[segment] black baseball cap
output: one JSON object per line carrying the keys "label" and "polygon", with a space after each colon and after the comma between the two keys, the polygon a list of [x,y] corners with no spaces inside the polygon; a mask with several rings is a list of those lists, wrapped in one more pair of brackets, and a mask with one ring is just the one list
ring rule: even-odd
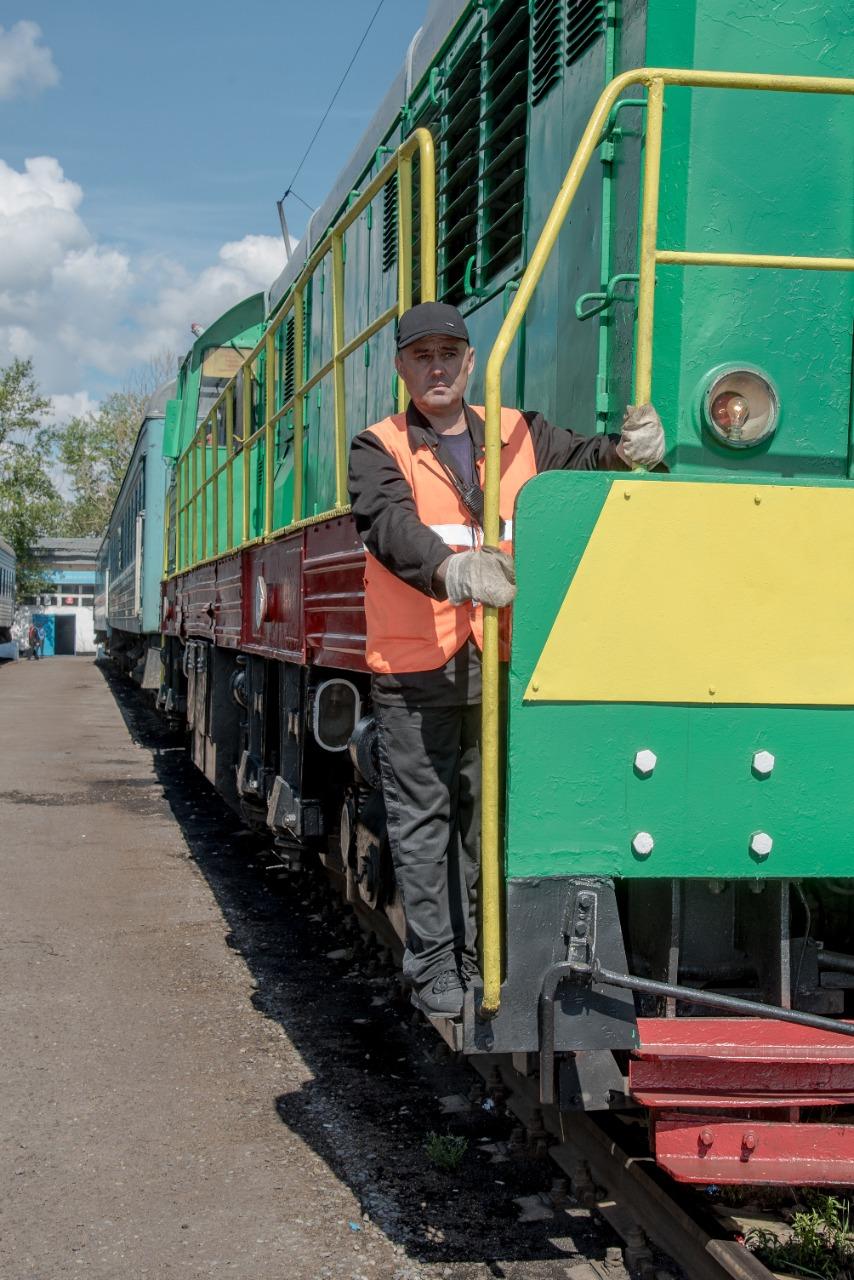
{"label": "black baseball cap", "polygon": [[460,312],[451,305],[439,302],[426,302],[414,306],[405,312],[399,319],[397,333],[397,349],[399,350],[424,337],[436,335],[446,335],[461,339],[469,344],[469,334],[464,320]]}

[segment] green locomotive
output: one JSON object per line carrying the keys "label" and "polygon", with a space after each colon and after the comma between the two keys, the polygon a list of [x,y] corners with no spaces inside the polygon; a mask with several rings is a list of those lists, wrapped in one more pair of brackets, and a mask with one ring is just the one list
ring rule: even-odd
{"label": "green locomotive", "polygon": [[[501,398],[582,431],[614,429],[627,401],[654,399],[668,430],[668,476],[547,473],[525,486],[513,522],[519,585],[505,729],[492,616],[485,649],[483,979],[450,1037],[468,1053],[512,1054],[519,1071],[539,1071],[541,1100],[566,1110],[636,1103],[649,1108],[659,1164],[692,1181],[854,1183],[851,1124],[815,1122],[815,1108],[854,1100],[854,882],[848,867],[854,692],[847,672],[854,517],[852,394],[854,125],[853,34],[843,0],[822,7],[720,0],[436,0],[376,118],[270,294],[264,329],[255,306],[228,314],[191,351],[175,407],[164,595],[164,703],[187,710],[196,761],[255,822],[268,824],[289,849],[316,847],[355,904],[399,922],[382,836],[362,640],[361,550],[346,508],[346,451],[352,435],[402,404],[392,365],[394,319],[410,302],[437,296],[462,308],[481,362],[473,399],[487,404],[487,540],[497,540],[494,427]],[[221,381],[211,402],[199,402],[198,368]]]}

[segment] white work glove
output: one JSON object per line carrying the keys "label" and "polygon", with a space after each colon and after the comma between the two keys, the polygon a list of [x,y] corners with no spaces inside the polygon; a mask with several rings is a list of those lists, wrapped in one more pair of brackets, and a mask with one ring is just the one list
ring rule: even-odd
{"label": "white work glove", "polygon": [[449,600],[457,606],[471,599],[489,606],[502,607],[509,605],[516,595],[515,572],[512,557],[494,547],[483,547],[474,550],[457,553],[450,557],[445,570],[445,583]]}
{"label": "white work glove", "polygon": [[625,412],[620,439],[616,447],[616,451],[623,461],[633,469],[640,468],[650,469],[656,466],[662,461],[665,450],[665,439],[662,424],[654,407],[649,403],[637,406],[628,406]]}

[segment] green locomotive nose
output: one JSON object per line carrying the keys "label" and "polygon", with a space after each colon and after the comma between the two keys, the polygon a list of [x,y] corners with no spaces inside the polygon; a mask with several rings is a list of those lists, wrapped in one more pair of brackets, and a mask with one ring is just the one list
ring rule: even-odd
{"label": "green locomotive nose", "polygon": [[849,783],[843,762],[854,754],[854,673],[844,659],[854,635],[854,485],[770,485],[720,479],[692,482],[673,476],[615,478],[591,473],[550,473],[534,479],[520,495],[515,522],[519,585],[511,669],[507,866],[510,876],[583,874],[628,877],[767,877],[847,875]]}

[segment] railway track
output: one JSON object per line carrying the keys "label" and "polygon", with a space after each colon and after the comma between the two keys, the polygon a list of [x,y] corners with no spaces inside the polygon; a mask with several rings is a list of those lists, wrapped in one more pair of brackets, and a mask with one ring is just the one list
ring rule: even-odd
{"label": "railway track", "polygon": [[[626,1267],[643,1280],[656,1274],[655,1250],[671,1259],[689,1280],[773,1280],[774,1274],[717,1222],[711,1212],[698,1213],[696,1192],[683,1192],[658,1169],[643,1147],[641,1128],[628,1119],[631,1113],[561,1113],[556,1106],[540,1105],[536,1072],[526,1076],[523,1064],[507,1056],[478,1055],[467,1058],[468,1067],[481,1077],[487,1093],[500,1100],[527,1135],[519,1144],[548,1155],[568,1181],[573,1196],[582,1206],[601,1215],[623,1241]],[[344,919],[353,908],[364,937],[372,932],[386,956],[389,979],[399,971],[399,940],[385,917],[360,902],[345,904],[346,885],[328,864],[324,873],[335,891],[327,898]],[[299,859],[283,848],[269,847],[254,854],[255,862],[269,871],[295,869]],[[460,1050],[459,1023],[427,1019],[455,1054]],[[149,725],[159,724],[139,694],[122,685],[123,700],[132,702]],[[201,822],[205,830],[216,820],[212,814]]]}
{"label": "railway track", "polygon": [[[661,1172],[639,1141],[639,1128],[621,1121],[618,1113],[560,1112],[557,1107],[540,1105],[536,1077],[525,1076],[505,1057],[482,1055],[469,1057],[469,1065],[482,1077],[489,1092],[502,1094],[505,1105],[527,1132],[529,1146],[540,1144],[569,1180],[573,1195],[584,1207],[598,1212],[623,1240],[626,1268],[643,1279],[657,1274],[651,1245],[669,1256],[691,1280],[774,1280],[775,1275],[747,1247],[715,1221],[712,1212],[697,1212],[694,1192],[685,1193]],[[434,1024],[452,1049],[457,1049],[456,1026],[437,1020]]]}
{"label": "railway track", "polygon": [[[683,1191],[659,1169],[640,1140],[640,1127],[619,1120],[620,1113],[562,1112],[555,1106],[544,1106],[539,1102],[537,1071],[525,1076],[508,1056],[472,1055],[467,1060],[472,1070],[481,1076],[488,1092],[502,1095],[505,1106],[527,1133],[529,1147],[540,1145],[569,1181],[573,1195],[583,1207],[599,1213],[623,1241],[626,1266],[633,1275],[650,1280],[657,1274],[652,1246],[671,1259],[690,1280],[775,1280],[775,1275],[709,1211],[698,1212],[696,1191]],[[357,902],[354,906],[363,929],[373,930],[396,966],[389,973],[399,970],[400,942],[385,917]],[[461,1024],[446,1019],[427,1019],[455,1054],[461,1050]],[[344,885],[336,885],[343,900]],[[335,882],[328,864],[326,873]]]}
{"label": "railway track", "polygon": [[[651,1156],[633,1153],[628,1142],[613,1133],[616,1125],[595,1119],[591,1113],[560,1114],[556,1108],[541,1108],[522,1080],[508,1093],[507,1106],[526,1127],[543,1128],[559,1140],[549,1147],[549,1156],[569,1178],[576,1197],[587,1207],[597,1209],[625,1241],[627,1267],[641,1276],[653,1274],[653,1259],[647,1240],[668,1255],[694,1280],[722,1280],[723,1276],[743,1280],[772,1280],[772,1274],[741,1242],[713,1233],[712,1225],[699,1221],[679,1198],[678,1189],[659,1172]],[[496,1069],[510,1088],[504,1065],[473,1060],[476,1069],[491,1076]]]}

